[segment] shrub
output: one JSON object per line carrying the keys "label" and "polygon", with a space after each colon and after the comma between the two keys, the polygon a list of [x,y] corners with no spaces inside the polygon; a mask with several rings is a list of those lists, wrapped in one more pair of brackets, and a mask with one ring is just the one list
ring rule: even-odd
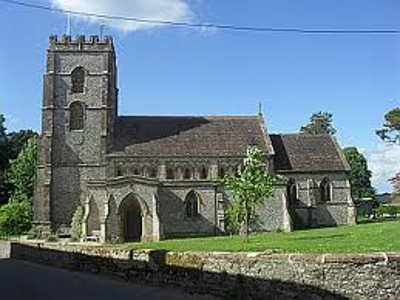
{"label": "shrub", "polygon": [[34,227],[30,229],[27,234],[27,239],[30,240],[35,239],[39,239],[41,236],[41,231],[36,227]]}
{"label": "shrub", "polygon": [[397,217],[398,214],[400,214],[400,208],[399,206],[387,205],[383,205],[381,204],[376,210],[378,216],[383,217],[388,216],[393,217]]}
{"label": "shrub", "polygon": [[81,238],[82,232],[82,227],[83,215],[84,215],[82,206],[78,206],[74,214],[71,225],[71,240],[76,241],[77,241]]}
{"label": "shrub", "polygon": [[46,242],[57,242],[58,240],[57,236],[53,234],[52,234],[47,237]]}
{"label": "shrub", "polygon": [[1,235],[5,236],[20,235],[28,231],[31,227],[32,212],[31,211],[31,205],[29,200],[26,199],[20,202],[12,201],[7,204],[0,207],[0,231]]}

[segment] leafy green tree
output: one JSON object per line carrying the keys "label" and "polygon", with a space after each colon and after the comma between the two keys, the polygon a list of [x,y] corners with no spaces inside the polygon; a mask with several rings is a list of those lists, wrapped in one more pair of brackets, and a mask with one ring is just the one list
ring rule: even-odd
{"label": "leafy green tree", "polygon": [[399,195],[400,195],[400,172],[399,172],[391,179],[390,180],[391,184],[392,183],[394,190],[395,193]]}
{"label": "leafy green tree", "polygon": [[8,163],[8,141],[7,137],[5,124],[5,120],[4,116],[0,113],[0,172],[4,170]]}
{"label": "leafy green tree", "polygon": [[[389,111],[384,117],[386,122],[383,124],[383,128],[376,131],[376,134],[384,141],[400,145],[400,107],[398,107]],[[396,194],[400,194],[400,170],[393,178],[389,180],[392,184],[394,188],[394,191]]]}
{"label": "leafy green tree", "polygon": [[395,108],[387,113],[384,117],[385,119],[385,123],[383,124],[383,128],[376,131],[376,134],[383,140],[389,142],[395,142],[399,144],[400,144],[400,108]]}
{"label": "leafy green tree", "polygon": [[237,174],[233,175],[228,174],[221,179],[221,184],[230,192],[233,197],[227,207],[226,211],[228,227],[235,233],[240,232],[248,237],[250,227],[254,227],[258,225],[259,219],[257,212],[257,207],[263,203],[267,197],[272,196],[274,184],[281,178],[276,175],[267,173],[264,155],[261,149],[256,146],[248,147],[246,158],[243,163],[239,168]]}
{"label": "leafy green tree", "polygon": [[38,139],[34,137],[29,140],[26,145],[21,151],[16,159],[12,161],[9,169],[7,173],[7,181],[12,187],[11,201],[15,201],[19,202],[20,199],[31,199],[33,195],[34,186],[36,178],[36,172],[38,149]]}
{"label": "leafy green tree", "polygon": [[12,187],[11,197],[8,203],[0,208],[0,233],[4,235],[19,235],[29,230],[31,226],[32,214],[32,199],[35,180],[36,176],[37,146],[37,138],[31,138],[28,142],[25,148],[21,151],[16,159],[11,162],[10,168],[6,175],[6,180]]}
{"label": "leafy green tree", "polygon": [[359,152],[356,147],[346,147],[343,151],[350,166],[351,170],[350,175],[351,191],[353,198],[363,198],[372,197],[375,195],[375,191],[371,184],[372,172],[368,168],[367,161],[363,154]]}
{"label": "leafy green tree", "polygon": [[6,175],[6,180],[12,188],[11,198],[7,204],[0,207],[0,233],[3,235],[19,235],[30,230],[32,219],[32,198],[36,175],[37,140],[37,138],[31,138],[28,142],[25,148],[21,151],[16,159],[11,162],[10,168]]}
{"label": "leafy green tree", "polygon": [[9,163],[9,151],[8,140],[6,132],[5,121],[4,115],[0,114],[0,206],[2,203],[6,203],[8,195],[7,190],[8,192],[8,187],[5,181],[5,170]]}
{"label": "leafy green tree", "polygon": [[0,114],[0,140],[5,138],[6,136],[6,131],[5,124],[4,124],[5,122],[5,118],[3,114]]}
{"label": "leafy green tree", "polygon": [[7,135],[8,139],[9,149],[10,155],[10,159],[15,159],[18,155],[25,147],[29,140],[33,138],[37,138],[39,136],[38,135],[35,131],[31,130],[21,130],[17,132],[11,132],[11,133]]}
{"label": "leafy green tree", "polygon": [[17,158],[19,153],[25,146],[27,142],[30,138],[39,136],[34,131],[30,130],[22,130],[15,132],[7,133],[5,125],[5,120],[4,116],[0,114],[0,205],[7,203],[8,199],[12,192],[12,187],[7,181],[7,177],[6,172],[10,165],[10,161]]}
{"label": "leafy green tree", "polygon": [[328,134],[333,135],[336,133],[336,129],[332,126],[333,120],[333,116],[331,113],[325,112],[319,111],[321,112],[315,113],[313,114],[310,119],[310,123],[300,128],[300,132],[306,134]]}

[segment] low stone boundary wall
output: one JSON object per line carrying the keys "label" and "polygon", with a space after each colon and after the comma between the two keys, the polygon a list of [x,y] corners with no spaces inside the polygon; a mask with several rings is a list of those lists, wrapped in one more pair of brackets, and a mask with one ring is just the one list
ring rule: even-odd
{"label": "low stone boundary wall", "polygon": [[9,242],[5,241],[0,241],[0,259],[6,259],[10,257],[11,249],[11,244]]}
{"label": "low stone boundary wall", "polygon": [[57,244],[25,244],[11,243],[11,258],[15,258],[72,270],[90,272],[130,282],[160,285],[173,285],[191,292],[205,293],[230,299],[400,299],[400,254],[391,254],[387,253],[363,255],[343,254],[328,254],[322,255],[300,254],[236,253],[169,252],[157,250],[149,251],[140,250],[136,251],[116,248],[69,246]]}

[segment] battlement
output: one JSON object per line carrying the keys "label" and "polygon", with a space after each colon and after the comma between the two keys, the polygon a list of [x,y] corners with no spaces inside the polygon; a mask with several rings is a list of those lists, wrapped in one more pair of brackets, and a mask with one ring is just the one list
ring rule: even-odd
{"label": "battlement", "polygon": [[55,51],[114,51],[113,41],[111,36],[105,36],[102,38],[96,35],[91,36],[87,38],[83,35],[79,35],[74,39],[69,35],[63,35],[60,40],[56,35],[51,35],[49,40],[50,44],[50,50]]}

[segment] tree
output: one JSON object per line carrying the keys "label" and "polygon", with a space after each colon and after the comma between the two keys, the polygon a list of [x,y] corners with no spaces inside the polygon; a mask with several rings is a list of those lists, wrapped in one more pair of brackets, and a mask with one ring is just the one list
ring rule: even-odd
{"label": "tree", "polygon": [[28,140],[33,137],[37,137],[39,135],[37,133],[31,130],[22,130],[15,132],[7,133],[6,128],[4,124],[5,120],[4,116],[0,114],[0,205],[7,203],[8,199],[12,192],[12,187],[7,181],[7,170],[10,165],[10,161],[16,159],[21,150],[24,148]]}
{"label": "tree", "polygon": [[356,147],[348,147],[343,150],[345,155],[346,159],[350,166],[351,170],[350,174],[351,192],[353,198],[361,198],[374,197],[375,191],[371,184],[372,172],[368,168],[367,161],[363,154],[360,153]]}
{"label": "tree", "polygon": [[383,128],[381,129],[376,130],[376,134],[383,140],[389,142],[395,142],[399,144],[400,144],[400,108],[395,108],[387,113],[384,117],[385,119],[385,123],[383,124]]}
{"label": "tree", "polygon": [[315,113],[313,114],[310,119],[310,123],[300,128],[300,132],[306,134],[328,134],[333,135],[336,133],[336,129],[334,128],[332,124],[333,120],[333,116],[331,113],[325,112],[319,111],[321,112]]}
{"label": "tree", "polygon": [[37,150],[38,148],[37,138],[32,138],[27,143],[25,148],[21,151],[16,159],[12,161],[9,169],[6,175],[6,181],[12,188],[11,198],[10,198],[8,203],[0,208],[0,232],[4,235],[19,235],[30,229],[32,217],[32,198],[36,175]]}
{"label": "tree", "polygon": [[[384,117],[386,122],[383,124],[383,128],[376,131],[376,134],[384,141],[392,143],[397,143],[395,144],[400,145],[400,107],[393,109],[387,113]],[[394,193],[400,194],[400,170],[393,178],[389,180],[392,184],[394,188]]]}
{"label": "tree", "polygon": [[0,114],[0,140],[5,138],[6,136],[6,129],[4,124],[5,122],[5,118],[3,114]]}
{"label": "tree", "polygon": [[230,191],[233,197],[228,205],[226,210],[228,227],[235,233],[241,228],[240,233],[244,233],[247,239],[249,232],[249,227],[257,225],[259,219],[257,213],[257,207],[263,203],[267,197],[272,196],[275,183],[281,178],[276,175],[267,173],[262,150],[256,146],[248,147],[246,158],[243,163],[239,168],[237,174],[233,175],[228,174],[221,179],[221,185]]}
{"label": "tree", "polygon": [[20,152],[18,156],[15,160],[11,161],[11,164],[6,176],[6,180],[12,187],[11,201],[18,201],[18,199],[31,199],[33,195],[34,186],[36,177],[36,172],[38,149],[38,141],[36,137],[29,139],[24,149]]}
{"label": "tree", "polygon": [[8,158],[9,154],[8,151],[8,141],[6,132],[6,128],[4,124],[5,123],[5,119],[3,115],[1,113],[0,116],[0,172],[3,171],[8,163]]}
{"label": "tree", "polygon": [[400,194],[400,172],[398,172],[393,178],[389,180],[392,184],[394,189],[394,193],[398,194],[399,196]]}
{"label": "tree", "polygon": [[11,132],[11,133],[7,135],[8,139],[9,149],[9,158],[11,159],[15,159],[21,151],[26,145],[30,139],[39,137],[38,136],[38,134],[32,130],[21,130],[17,132]]}

